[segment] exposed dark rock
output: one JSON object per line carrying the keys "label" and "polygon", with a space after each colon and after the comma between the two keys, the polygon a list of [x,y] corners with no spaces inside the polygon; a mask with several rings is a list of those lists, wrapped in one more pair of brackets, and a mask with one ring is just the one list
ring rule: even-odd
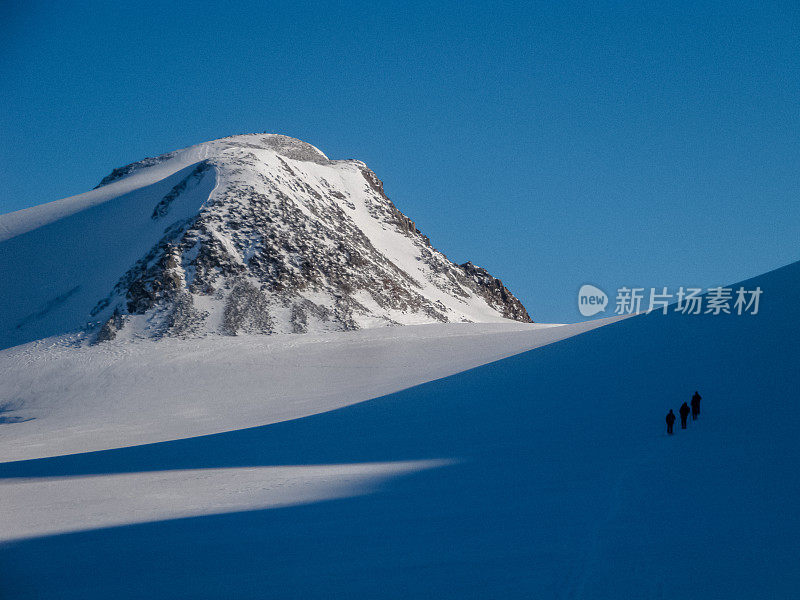
{"label": "exposed dark rock", "polygon": [[205,319],[208,317],[208,313],[204,311],[200,311],[195,308],[192,295],[184,291],[172,295],[170,303],[166,304],[166,312],[162,334],[165,335],[179,337],[185,337],[195,335],[202,333]]}
{"label": "exposed dark rock", "polygon": [[96,338],[96,343],[98,343],[115,339],[118,331],[125,325],[124,317],[116,310],[113,315],[103,324]]}
{"label": "exposed dark rock", "polygon": [[290,318],[292,325],[292,333],[306,333],[308,330],[308,322],[309,316],[323,322],[328,322],[331,317],[331,311],[308,300],[304,299],[293,304],[291,308],[291,314]]}
{"label": "exposed dark rock", "polygon": [[533,322],[522,303],[505,287],[500,279],[495,278],[484,269],[468,262],[460,265],[467,276],[473,279],[489,304],[495,307],[507,318],[522,322]]}
{"label": "exposed dark rock", "polygon": [[172,158],[176,154],[173,152],[156,157],[149,157],[122,167],[116,168],[108,175],[102,179],[98,185],[94,189],[98,188],[118,180],[140,169],[156,165]]}
{"label": "exposed dark rock", "polygon": [[152,219],[158,219],[164,217],[167,213],[172,202],[192,184],[197,184],[202,179],[202,175],[209,169],[209,165],[207,161],[202,161],[195,167],[189,175],[171,189],[161,200],[156,206],[152,214]]}
{"label": "exposed dark rock", "polygon": [[231,335],[239,333],[271,333],[273,322],[269,312],[269,303],[267,298],[258,288],[246,281],[239,281],[233,287],[226,300],[223,318],[223,331]]}
{"label": "exposed dark rock", "polygon": [[159,246],[147,256],[159,256],[152,266],[147,267],[148,262],[140,262],[134,269],[123,277],[124,282],[130,280],[126,289],[127,311],[132,314],[143,314],[177,290],[181,289],[183,282],[180,249],[171,243],[167,243]]}

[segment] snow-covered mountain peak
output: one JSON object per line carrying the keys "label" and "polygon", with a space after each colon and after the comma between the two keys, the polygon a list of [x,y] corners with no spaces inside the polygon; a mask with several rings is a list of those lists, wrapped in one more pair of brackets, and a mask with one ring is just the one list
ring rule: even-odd
{"label": "snow-covered mountain peak", "polygon": [[7,273],[21,272],[0,290],[0,347],[87,327],[99,341],[121,336],[139,337],[344,330],[387,325],[447,322],[531,321],[523,306],[498,279],[471,263],[457,265],[448,260],[384,194],[382,181],[359,160],[331,160],[314,146],[281,134],[252,134],[214,140],[115,169],[94,191],[0,217],[0,268]]}
{"label": "snow-covered mountain peak", "polygon": [[228,155],[235,155],[236,151],[259,150],[271,151],[277,155],[294,160],[324,164],[331,162],[326,155],[313,145],[285,135],[264,133],[236,135],[205,142],[155,157],[150,157],[113,170],[109,175],[103,178],[97,187],[104,186],[154,167],[161,167],[170,162],[173,166],[194,164],[202,160],[220,159]]}

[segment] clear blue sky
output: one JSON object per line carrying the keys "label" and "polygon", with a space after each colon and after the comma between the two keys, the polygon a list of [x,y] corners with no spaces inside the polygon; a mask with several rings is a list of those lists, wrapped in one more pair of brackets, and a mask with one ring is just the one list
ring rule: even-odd
{"label": "clear blue sky", "polygon": [[622,285],[666,286],[730,283],[800,259],[800,5],[795,3],[579,3],[349,2],[345,3],[221,2],[56,3],[12,0],[0,4],[0,213],[87,191],[116,166],[229,134],[267,131],[287,134],[317,145],[332,158],[361,158],[384,180],[388,194],[452,260],[480,263],[506,282],[539,321],[580,321],[575,295],[587,281],[611,291]]}

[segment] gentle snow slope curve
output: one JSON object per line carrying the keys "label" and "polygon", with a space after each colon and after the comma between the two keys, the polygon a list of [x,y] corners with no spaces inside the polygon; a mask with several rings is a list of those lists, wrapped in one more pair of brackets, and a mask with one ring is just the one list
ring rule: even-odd
{"label": "gentle snow slope curve", "polygon": [[3,382],[2,411],[0,415],[0,457],[6,461],[104,449],[213,433],[293,419],[363,401],[490,362],[598,327],[615,318],[561,326],[516,323],[427,325],[373,329],[353,332],[295,335],[216,337],[197,340],[164,339],[159,341],[111,342],[98,346],[76,348],[54,339],[0,351],[0,378]]}
{"label": "gentle snow slope curve", "polygon": [[[743,284],[764,290],[759,315],[651,315],[635,317],[569,339],[383,397],[304,418],[210,436],[0,465],[0,479],[16,503],[28,499],[65,517],[76,514],[75,502],[99,495],[91,517],[108,524],[135,500],[103,504],[103,495],[123,497],[129,478],[160,483],[160,497],[138,500],[160,506],[166,518],[179,512],[204,487],[201,470],[207,470],[206,515],[39,537],[0,545],[0,581],[11,598],[435,598],[653,598],[664,599],[791,598],[800,587],[799,448],[800,330],[794,313],[800,286],[800,262]],[[696,388],[704,395],[700,419],[670,438],[664,434],[664,414],[689,398]],[[60,489],[67,506],[57,508]],[[25,493],[28,484],[45,494]]]}

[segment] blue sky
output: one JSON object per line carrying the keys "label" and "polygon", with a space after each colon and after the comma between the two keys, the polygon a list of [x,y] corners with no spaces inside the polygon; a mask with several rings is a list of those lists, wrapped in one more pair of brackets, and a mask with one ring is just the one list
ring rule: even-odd
{"label": "blue sky", "polygon": [[800,231],[800,6],[796,3],[518,3],[390,3],[217,2],[51,3],[10,1],[0,4],[0,213],[87,191],[117,165],[231,134],[267,131],[287,134],[315,144],[332,158],[360,158],[384,180],[387,193],[452,260],[480,264],[505,281],[539,321],[580,321],[575,294],[584,282],[612,291],[621,286],[707,286],[734,282],[799,259]]}

